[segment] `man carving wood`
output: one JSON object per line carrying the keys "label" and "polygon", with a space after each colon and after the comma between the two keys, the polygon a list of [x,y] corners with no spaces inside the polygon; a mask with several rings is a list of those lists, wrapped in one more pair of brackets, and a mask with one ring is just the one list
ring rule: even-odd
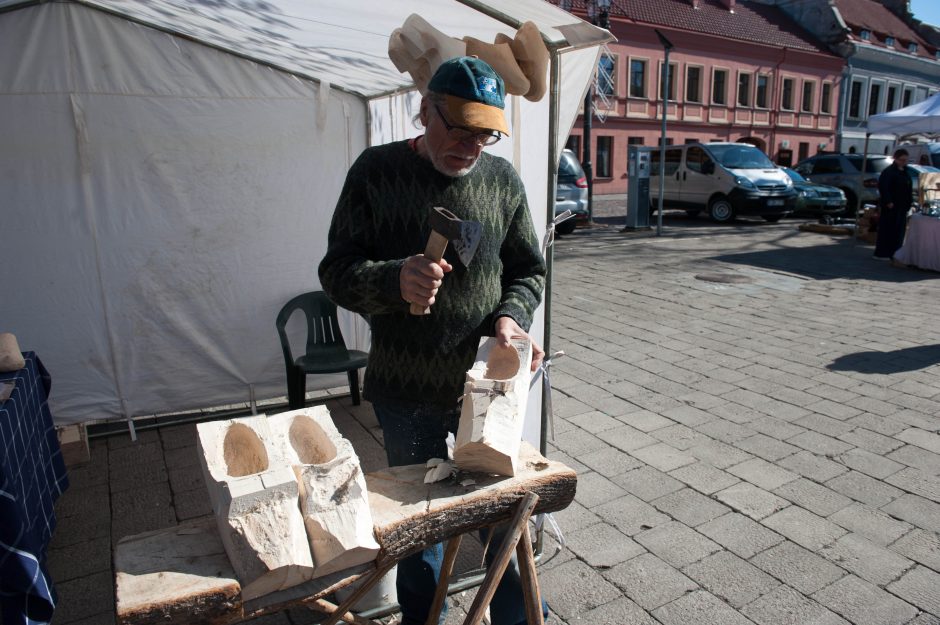
{"label": "man carving wood", "polygon": [[[507,350],[512,336],[525,337],[544,287],[545,268],[521,181],[509,163],[482,150],[509,133],[504,114],[504,81],[485,62],[473,57],[460,57],[444,62],[431,79],[418,116],[426,132],[417,138],[366,149],[350,169],[330,227],[328,252],[318,268],[322,287],[339,306],[371,316],[372,343],[364,390],[382,426],[389,465],[420,464],[433,457],[446,457],[446,432],[456,432],[459,418],[458,402],[467,370],[472,366],[481,335],[495,335]],[[432,601],[444,551],[440,545],[401,562],[398,574],[398,594],[404,625],[424,625]],[[439,263],[420,255],[429,237],[428,214],[433,206],[442,206],[461,219],[481,223],[482,237],[472,261],[464,266],[450,247]],[[526,622],[517,568],[509,568],[491,604],[492,625],[520,625]],[[432,308],[429,315],[410,315],[410,304]],[[543,350],[533,343],[533,371],[543,359]]]}

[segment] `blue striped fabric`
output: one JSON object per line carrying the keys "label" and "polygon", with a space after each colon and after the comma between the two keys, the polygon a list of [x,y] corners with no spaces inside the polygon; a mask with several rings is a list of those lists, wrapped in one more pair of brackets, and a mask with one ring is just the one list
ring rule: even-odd
{"label": "blue striped fabric", "polygon": [[5,625],[32,625],[49,623],[57,601],[46,565],[46,549],[55,528],[54,502],[68,486],[68,480],[47,400],[51,384],[50,377],[34,352],[25,352],[25,369],[10,373],[0,373],[0,381],[15,381],[15,387],[10,398],[0,404],[0,621]]}

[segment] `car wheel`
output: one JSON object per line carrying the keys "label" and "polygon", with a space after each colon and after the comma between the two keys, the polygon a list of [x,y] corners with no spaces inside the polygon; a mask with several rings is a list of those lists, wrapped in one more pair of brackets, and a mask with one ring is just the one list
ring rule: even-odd
{"label": "car wheel", "polygon": [[699,209],[689,209],[685,210],[686,215],[690,218],[695,218],[699,215],[700,211]]}
{"label": "car wheel", "polygon": [[857,205],[857,196],[851,190],[843,188],[846,198],[846,206],[842,213],[843,216],[848,217],[854,217]]}
{"label": "car wheel", "polygon": [[769,214],[762,216],[764,220],[770,223],[775,223],[779,221],[785,215],[781,214]]}
{"label": "car wheel", "polygon": [[731,222],[735,217],[733,205],[726,197],[719,197],[712,200],[708,208],[709,216],[714,222],[723,223]]}
{"label": "car wheel", "polygon": [[555,228],[557,233],[563,235],[568,235],[574,232],[576,225],[575,219],[571,218],[559,224],[557,224]]}

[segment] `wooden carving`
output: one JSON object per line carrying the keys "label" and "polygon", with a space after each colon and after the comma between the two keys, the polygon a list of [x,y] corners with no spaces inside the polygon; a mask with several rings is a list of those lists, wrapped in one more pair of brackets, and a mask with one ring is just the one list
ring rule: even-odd
{"label": "wooden carving", "polygon": [[475,363],[467,373],[460,419],[453,458],[460,469],[511,476],[516,475],[531,374],[532,345],[528,339],[512,339],[510,347],[500,346],[496,338],[489,337],[481,340]]}
{"label": "wooden carving", "polygon": [[379,548],[375,538],[365,479],[360,467],[360,462],[350,442],[339,434],[325,406],[319,406],[280,414],[269,418],[270,427],[283,448],[283,458],[292,467],[300,486],[300,507],[315,565],[314,578],[374,560]]}
{"label": "wooden carving", "polygon": [[198,424],[197,428],[201,463],[223,545],[241,585],[243,601],[299,584],[313,577],[313,563],[298,503],[299,489],[293,470],[282,459],[266,418],[261,416]]}

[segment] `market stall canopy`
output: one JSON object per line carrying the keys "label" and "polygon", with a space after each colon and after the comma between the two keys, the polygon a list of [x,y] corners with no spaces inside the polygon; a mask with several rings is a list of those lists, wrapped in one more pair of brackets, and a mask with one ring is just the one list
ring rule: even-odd
{"label": "market stall canopy", "polygon": [[923,101],[907,107],[886,113],[870,116],[868,123],[868,134],[883,134],[906,135],[918,134],[929,135],[940,135],[940,91],[931,97]]}

